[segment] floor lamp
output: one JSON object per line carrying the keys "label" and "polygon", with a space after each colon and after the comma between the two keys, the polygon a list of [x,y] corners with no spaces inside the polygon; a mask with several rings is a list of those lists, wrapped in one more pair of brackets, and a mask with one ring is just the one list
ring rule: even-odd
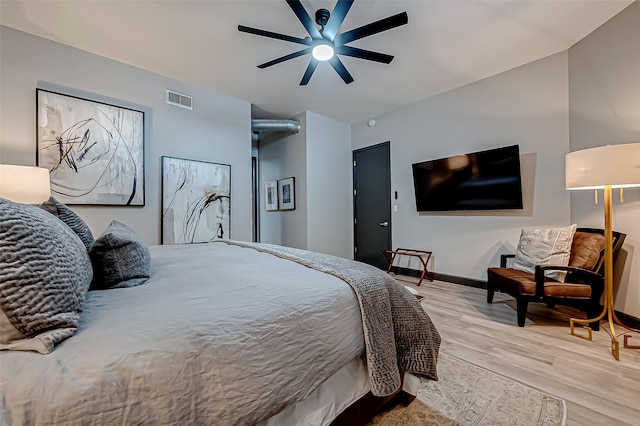
{"label": "floor lamp", "polygon": [[[598,317],[591,319],[570,319],[571,334],[580,337],[584,337],[575,334],[574,323],[585,325],[588,331],[587,340],[592,340],[592,333],[587,324],[606,318],[608,322],[608,332],[611,337],[611,350],[615,359],[619,361],[619,345],[614,326],[614,322],[628,330],[636,332],[640,331],[622,324],[615,314],[613,292],[612,219],[612,188],[620,188],[621,202],[624,198],[624,188],[635,187],[640,187],[640,143],[609,145],[572,152],[566,155],[566,188],[570,190],[596,189],[596,203],[598,189],[604,189],[604,231],[605,241],[604,310]],[[624,335],[624,344],[626,348],[640,349],[640,346],[632,346],[628,344],[628,335]]]}

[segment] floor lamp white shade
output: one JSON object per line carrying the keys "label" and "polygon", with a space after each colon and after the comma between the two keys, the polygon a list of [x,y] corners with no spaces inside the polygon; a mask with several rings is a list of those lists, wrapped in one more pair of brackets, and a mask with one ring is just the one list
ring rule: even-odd
{"label": "floor lamp white shade", "polygon": [[627,144],[609,145],[572,152],[566,155],[566,188],[571,190],[576,189],[599,189],[608,186],[615,188],[623,188],[640,186],[640,142]]}
{"label": "floor lamp white shade", "polygon": [[39,204],[47,200],[51,195],[50,187],[49,170],[44,168],[29,166],[7,165],[0,164],[0,197],[16,202],[26,204]]}

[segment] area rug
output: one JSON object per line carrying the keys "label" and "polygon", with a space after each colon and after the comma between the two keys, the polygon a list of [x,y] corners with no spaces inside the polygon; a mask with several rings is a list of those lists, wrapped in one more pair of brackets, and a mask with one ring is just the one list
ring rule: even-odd
{"label": "area rug", "polygon": [[450,355],[441,353],[438,363],[439,382],[425,381],[421,383],[416,400],[407,406],[398,405],[374,418],[370,425],[381,426],[412,426],[416,425],[455,426],[515,425],[526,426],[564,426],[566,422],[566,405],[563,400],[551,396],[525,385]]}

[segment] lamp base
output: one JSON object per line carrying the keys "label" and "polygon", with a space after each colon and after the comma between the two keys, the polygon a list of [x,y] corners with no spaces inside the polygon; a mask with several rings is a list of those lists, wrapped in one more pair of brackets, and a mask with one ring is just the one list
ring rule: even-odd
{"label": "lamp base", "polygon": [[[606,331],[611,337],[611,351],[615,359],[619,361],[619,344],[613,322],[613,316],[616,314],[611,310],[609,310],[609,305],[605,302],[605,308],[601,314],[597,317],[592,319],[582,319],[570,318],[570,331],[572,335],[591,341],[593,337],[593,333],[591,328],[588,324],[598,321],[607,316],[607,321],[610,329]],[[576,333],[575,326],[576,322],[578,324],[583,324],[583,328],[587,330],[588,334],[587,336],[581,335]],[[625,336],[625,348],[627,341],[627,336]]]}
{"label": "lamp base", "polygon": [[[640,346],[634,345],[630,345],[628,342],[631,337],[626,333],[631,332],[640,333],[640,330],[629,327],[624,324],[617,318],[614,307],[613,290],[613,266],[612,245],[613,241],[612,234],[612,188],[610,185],[604,186],[604,215],[605,257],[604,296],[604,308],[601,314],[595,318],[586,320],[570,318],[570,329],[572,335],[592,341],[592,329],[587,325],[593,322],[598,321],[606,317],[609,329],[607,331],[611,338],[611,350],[615,359],[619,361],[619,344],[614,323],[628,330],[620,335],[624,335],[624,348],[640,349]],[[588,330],[588,335],[584,336],[576,334],[574,324],[587,324],[582,327]]]}
{"label": "lamp base", "polygon": [[[633,336],[628,335],[624,335],[624,348],[635,349],[640,349],[640,345],[630,345],[628,342],[628,340]],[[637,330],[636,332],[638,332]]]}
{"label": "lamp base", "polygon": [[629,332],[636,333],[640,334],[640,330],[626,325],[619,319],[614,310],[612,314],[614,322],[620,326],[627,330],[627,332],[621,334],[624,335],[623,344],[624,348],[633,349],[640,349],[640,345],[633,345],[629,344],[629,340],[632,336],[628,334]]}
{"label": "lamp base", "polygon": [[[629,342],[632,336],[627,333],[632,332],[640,333],[640,330],[632,329],[621,323],[615,317],[615,312],[612,315],[608,315],[609,330],[606,330],[611,337],[611,350],[613,355],[616,360],[619,360],[619,351],[620,347],[618,339],[618,336],[624,336],[623,343],[623,348],[634,349],[640,349],[640,345],[631,345]],[[592,329],[587,325],[583,325],[583,328],[587,330],[588,334],[587,336],[576,333],[575,326],[576,323],[581,324],[589,324],[599,319],[600,318],[581,320],[583,319],[570,318],[570,326],[571,334],[586,340],[592,341]],[[614,322],[619,325],[629,330],[619,335],[615,334]],[[607,312],[606,308],[603,314]]]}

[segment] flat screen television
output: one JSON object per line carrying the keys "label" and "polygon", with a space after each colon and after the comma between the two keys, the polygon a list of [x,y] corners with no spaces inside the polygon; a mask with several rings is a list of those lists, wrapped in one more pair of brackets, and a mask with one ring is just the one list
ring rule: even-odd
{"label": "flat screen television", "polygon": [[412,165],[417,211],[450,211],[473,210],[523,209],[519,149],[518,145],[504,147],[416,163]]}

